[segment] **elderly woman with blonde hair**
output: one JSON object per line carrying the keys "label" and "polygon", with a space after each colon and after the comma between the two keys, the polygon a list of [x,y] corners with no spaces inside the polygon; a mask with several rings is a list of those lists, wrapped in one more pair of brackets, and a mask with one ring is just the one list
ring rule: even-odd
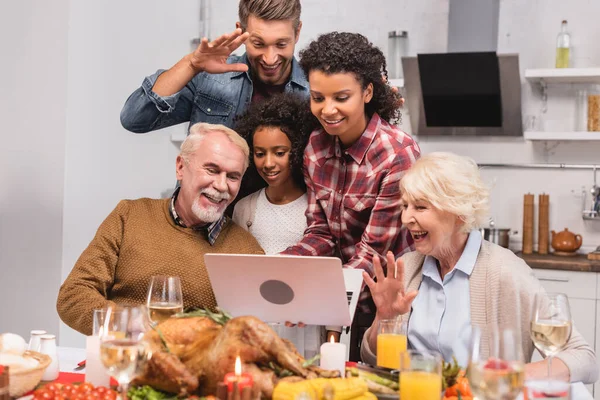
{"label": "elderly woman with blonde hair", "polygon": [[[402,221],[413,237],[416,251],[404,255],[395,262],[392,252],[387,254],[387,275],[383,272],[379,258],[374,259],[376,281],[364,273],[364,278],[371,291],[377,310],[375,321],[364,336],[360,353],[364,362],[376,364],[377,325],[380,320],[398,318],[408,322],[407,336],[409,348],[438,352],[449,362],[455,355],[462,366],[468,363],[471,326],[479,326],[488,338],[493,327],[509,327],[521,330],[521,347],[526,361],[530,361],[534,348],[530,335],[530,320],[535,294],[543,290],[528,265],[509,250],[484,240],[478,229],[485,221],[488,211],[489,190],[482,181],[477,165],[473,160],[450,153],[437,152],[422,156],[404,175],[400,183],[402,195]],[[563,350],[556,355],[552,362],[552,376],[559,379],[592,383],[597,380],[598,370],[595,353],[574,327],[569,341]],[[526,378],[541,378],[547,376],[547,360],[526,364]]]}

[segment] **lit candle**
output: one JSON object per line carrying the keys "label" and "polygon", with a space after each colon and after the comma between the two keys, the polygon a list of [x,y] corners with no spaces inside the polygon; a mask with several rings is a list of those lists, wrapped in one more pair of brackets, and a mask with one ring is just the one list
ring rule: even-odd
{"label": "lit candle", "polygon": [[227,384],[227,388],[228,392],[232,392],[234,387],[234,382],[237,382],[237,389],[241,392],[243,388],[247,387],[252,388],[253,384],[253,377],[248,373],[242,373],[242,366],[241,361],[239,355],[236,359],[234,373],[227,373],[224,378],[224,383]]}
{"label": "lit candle", "polygon": [[332,335],[330,342],[323,343],[320,348],[320,367],[325,370],[338,370],[343,378],[345,375],[346,349],[346,345],[342,343],[336,343]]}

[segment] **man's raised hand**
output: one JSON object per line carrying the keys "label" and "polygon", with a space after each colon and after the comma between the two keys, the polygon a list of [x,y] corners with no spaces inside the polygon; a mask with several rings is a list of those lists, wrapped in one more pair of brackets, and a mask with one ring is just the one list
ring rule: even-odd
{"label": "man's raised hand", "polygon": [[202,72],[206,72],[215,74],[229,72],[244,72],[248,70],[248,65],[241,63],[227,64],[227,58],[249,38],[249,32],[242,33],[242,30],[238,28],[229,34],[225,34],[210,42],[205,38],[202,39],[198,47],[189,56],[189,63],[196,73]]}

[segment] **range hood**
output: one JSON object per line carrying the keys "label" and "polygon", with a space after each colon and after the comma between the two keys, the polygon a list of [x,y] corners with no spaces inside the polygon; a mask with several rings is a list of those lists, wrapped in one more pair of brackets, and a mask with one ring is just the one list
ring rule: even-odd
{"label": "range hood", "polygon": [[450,0],[448,47],[453,52],[432,54],[420,54],[415,57],[402,57],[405,87],[405,96],[413,132],[419,135],[453,135],[522,136],[521,91],[518,56],[514,54],[497,55],[496,51],[498,15],[498,0]]}

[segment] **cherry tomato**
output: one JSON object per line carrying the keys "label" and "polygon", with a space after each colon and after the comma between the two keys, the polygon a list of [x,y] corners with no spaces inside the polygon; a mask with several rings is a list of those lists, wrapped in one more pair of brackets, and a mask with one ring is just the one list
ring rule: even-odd
{"label": "cherry tomato", "polygon": [[109,390],[105,387],[103,386],[99,386],[95,388],[94,391],[99,394],[103,394],[107,392]]}
{"label": "cherry tomato", "polygon": [[79,392],[84,393],[88,393],[93,391],[94,389],[94,385],[88,382],[84,382],[86,383],[82,383],[78,388]]}
{"label": "cherry tomato", "polygon": [[47,391],[55,393],[60,392],[61,388],[61,385],[56,383],[50,383],[44,386],[44,387]]}
{"label": "cherry tomato", "polygon": [[106,392],[105,393],[101,398],[103,400],[115,400],[117,399],[117,395],[115,391],[110,390]]}
{"label": "cherry tomato", "polygon": [[61,386],[61,392],[69,393],[73,390],[74,386],[74,385],[68,383]]}
{"label": "cherry tomato", "polygon": [[54,395],[54,393],[43,388],[44,389],[39,389],[34,392],[34,399],[36,400],[40,400],[53,399]]}

